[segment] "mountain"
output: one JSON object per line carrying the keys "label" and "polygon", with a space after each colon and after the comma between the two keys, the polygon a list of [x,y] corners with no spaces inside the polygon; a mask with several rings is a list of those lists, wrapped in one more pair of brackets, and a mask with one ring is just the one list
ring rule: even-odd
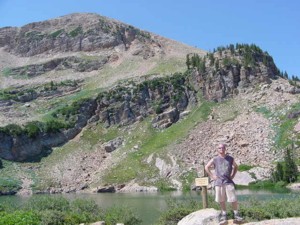
{"label": "mountain", "polygon": [[[297,119],[299,114],[299,92],[298,85],[284,78],[269,54],[253,44],[232,44],[209,53],[111,19],[95,14],[73,14],[50,20],[32,23],[21,27],[0,27],[0,68],[2,72],[0,78],[0,119],[2,126],[0,130],[0,155],[3,165],[1,179],[11,179],[16,190],[22,187],[21,192],[31,191],[36,192],[111,191],[129,191],[136,190],[151,191],[159,189],[186,189],[191,187],[197,172],[202,172],[201,163],[209,160],[214,154],[217,143],[226,143],[230,154],[234,156],[239,164],[252,168],[247,174],[248,181],[268,178],[275,162],[282,159],[284,151],[292,142],[295,150],[293,154],[298,155]],[[10,190],[3,193],[16,193]]]}

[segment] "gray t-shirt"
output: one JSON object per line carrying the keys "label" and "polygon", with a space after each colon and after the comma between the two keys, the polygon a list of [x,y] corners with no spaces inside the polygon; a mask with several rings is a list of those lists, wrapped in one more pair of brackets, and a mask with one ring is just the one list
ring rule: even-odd
{"label": "gray t-shirt", "polygon": [[232,172],[233,161],[234,161],[233,157],[226,155],[224,158],[220,156],[215,157],[213,160],[213,161],[215,168],[215,173],[218,178],[215,181],[215,186],[221,186],[224,184],[229,184],[234,183],[230,177]]}

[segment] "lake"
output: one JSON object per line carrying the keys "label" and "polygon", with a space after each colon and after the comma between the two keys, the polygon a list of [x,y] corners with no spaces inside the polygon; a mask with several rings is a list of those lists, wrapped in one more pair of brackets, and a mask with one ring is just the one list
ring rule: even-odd
{"label": "lake", "polygon": [[[97,204],[103,208],[112,207],[110,206],[119,205],[129,207],[131,207],[136,214],[143,220],[142,225],[150,225],[155,223],[160,215],[162,211],[166,209],[167,205],[166,201],[171,198],[179,201],[183,200],[187,200],[191,199],[196,200],[202,205],[201,198],[201,192],[195,191],[187,193],[178,192],[156,193],[112,193],[90,194],[63,194],[63,197],[70,199],[81,198],[94,200]],[[248,200],[250,198],[255,198],[263,200],[271,199],[286,198],[294,198],[295,195],[300,196],[300,192],[284,193],[273,193],[269,191],[261,191],[241,190],[237,190],[238,197],[240,202]],[[21,202],[26,200],[30,197],[10,196],[0,196],[0,204],[4,201]],[[40,195],[34,195],[31,197],[37,197]],[[214,193],[209,192],[210,196]]]}

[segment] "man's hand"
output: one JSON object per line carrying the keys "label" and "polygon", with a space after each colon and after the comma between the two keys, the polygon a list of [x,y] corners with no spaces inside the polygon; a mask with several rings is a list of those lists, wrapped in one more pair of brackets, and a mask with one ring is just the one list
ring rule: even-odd
{"label": "man's hand", "polygon": [[218,176],[217,176],[213,174],[214,175],[209,176],[214,180],[217,180],[218,178]]}

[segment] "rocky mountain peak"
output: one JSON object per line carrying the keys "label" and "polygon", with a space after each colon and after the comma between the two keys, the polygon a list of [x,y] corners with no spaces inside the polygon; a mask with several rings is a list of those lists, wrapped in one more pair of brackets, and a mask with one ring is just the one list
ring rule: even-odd
{"label": "rocky mountain peak", "polygon": [[[47,53],[72,52],[85,51],[83,52],[97,51],[105,49],[110,49],[120,45],[124,46],[125,50],[129,48],[133,42],[143,43],[146,48],[150,44],[160,47],[160,44],[152,38],[150,33],[120,22],[95,14],[83,14],[77,13],[45,21],[31,23],[19,28],[13,27],[5,27],[0,29],[0,47],[4,47],[5,50],[16,55],[25,56],[32,56]],[[154,55],[154,53],[150,53],[145,57],[150,57]]]}

